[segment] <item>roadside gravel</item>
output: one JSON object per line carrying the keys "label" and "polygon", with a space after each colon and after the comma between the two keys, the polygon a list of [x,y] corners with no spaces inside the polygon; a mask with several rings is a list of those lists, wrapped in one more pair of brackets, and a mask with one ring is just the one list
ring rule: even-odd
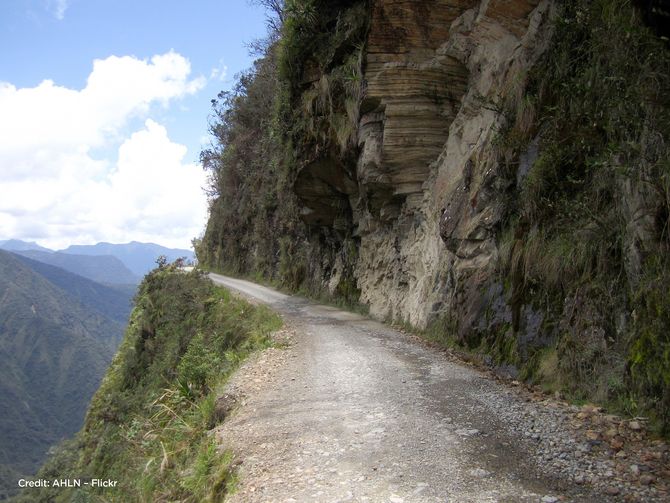
{"label": "roadside gravel", "polygon": [[251,357],[231,379],[224,395],[237,406],[215,432],[221,446],[234,451],[239,475],[238,489],[228,500],[232,502],[348,501],[375,502],[537,502],[668,501],[668,450],[666,444],[647,439],[642,421],[626,422],[592,407],[577,408],[514,383],[501,382],[488,372],[474,368],[389,327],[357,315],[285,295],[248,282],[212,275],[214,281],[271,306],[283,315],[286,327],[274,335],[278,345]]}

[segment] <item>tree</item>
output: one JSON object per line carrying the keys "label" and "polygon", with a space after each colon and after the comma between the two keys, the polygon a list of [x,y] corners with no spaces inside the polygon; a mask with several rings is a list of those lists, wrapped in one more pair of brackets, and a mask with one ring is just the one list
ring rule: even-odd
{"label": "tree", "polygon": [[250,0],[251,4],[263,7],[266,11],[266,22],[271,36],[279,33],[284,21],[284,0]]}

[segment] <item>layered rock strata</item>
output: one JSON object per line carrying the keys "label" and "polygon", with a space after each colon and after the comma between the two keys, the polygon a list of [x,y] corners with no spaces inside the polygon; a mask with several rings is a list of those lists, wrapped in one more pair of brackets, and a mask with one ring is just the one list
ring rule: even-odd
{"label": "layered rock strata", "polygon": [[[503,196],[510,177],[501,176],[501,165],[494,141],[504,121],[497,104],[523,94],[526,72],[543,50],[543,42],[548,39],[550,0],[526,0],[377,0],[371,5],[364,64],[365,93],[360,106],[355,167],[347,167],[330,155],[310,164],[297,179],[296,191],[304,205],[302,212],[306,223],[337,228],[360,239],[355,275],[361,298],[375,317],[402,319],[420,327],[441,315],[454,318],[463,336],[482,322],[482,314],[501,292],[490,280],[498,255],[494,232],[504,210]],[[330,289],[334,288],[340,275],[337,262],[331,272]],[[509,317],[508,313],[501,307],[500,316]]]}

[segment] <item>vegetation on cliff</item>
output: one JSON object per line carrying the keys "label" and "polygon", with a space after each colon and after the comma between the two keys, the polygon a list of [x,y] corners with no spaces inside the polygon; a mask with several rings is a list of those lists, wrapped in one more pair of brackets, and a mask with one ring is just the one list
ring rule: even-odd
{"label": "vegetation on cliff", "polygon": [[89,408],[84,427],[75,439],[62,445],[40,471],[37,477],[49,479],[109,479],[118,481],[118,486],[105,490],[94,487],[26,489],[16,501],[98,501],[101,496],[107,501],[219,501],[236,483],[229,456],[217,451],[215,440],[208,432],[223,418],[216,401],[221,387],[228,375],[249,352],[269,344],[268,335],[281,325],[280,318],[263,307],[253,306],[216,287],[199,272],[184,273],[175,265],[163,264],[146,276],[140,287],[135,306],[124,340]]}
{"label": "vegetation on cliff", "polygon": [[[215,140],[213,146],[201,153],[201,162],[211,175],[210,196],[210,215],[205,234],[195,243],[200,264],[232,274],[262,277],[294,290],[301,289],[316,296],[328,293],[324,286],[337,254],[342,250],[346,251],[345,279],[333,295],[355,303],[358,295],[352,275],[355,256],[352,238],[346,232],[332,232],[326,227],[308,226],[302,218],[294,187],[299,169],[330,149],[354,170],[355,158],[353,147],[362,92],[361,55],[366,25],[365,2],[292,1],[286,3],[280,32],[270,37],[262,48],[263,54],[249,71],[241,75],[233,91],[220,94],[213,102],[213,121],[210,128]],[[317,76],[315,82],[302,82],[306,70]]]}
{"label": "vegetation on cliff", "polygon": [[[670,287],[668,218],[670,214],[669,90],[670,60],[667,42],[649,27],[631,0],[567,0],[553,4],[551,38],[539,59],[519,73],[514,89],[502,90],[498,100],[477,105],[500,116],[504,126],[495,142],[485,145],[473,159],[498,156],[495,194],[477,194],[463,203],[468,211],[485,205],[477,195],[489,197],[489,210],[503,213],[493,230],[496,262],[493,273],[470,265],[460,284],[447,269],[430,278],[420,277],[425,271],[402,271],[388,281],[390,286],[407,292],[407,281],[433,282],[432,293],[442,288],[435,310],[441,317],[429,328],[438,338],[492,355],[496,363],[516,365],[524,378],[579,400],[594,400],[634,415],[647,414],[667,433],[670,422],[670,306],[666,297]],[[262,277],[317,296],[326,292],[356,303],[360,295],[361,267],[371,267],[387,258],[361,260],[361,222],[352,226],[352,212],[360,204],[374,209],[375,201],[360,182],[360,114],[376,104],[366,102],[365,61],[373,7],[384,15],[385,2],[292,0],[283,9],[281,30],[249,73],[243,75],[235,91],[215,101],[215,146],[202,154],[213,180],[210,220],[197,252],[202,264],[229,272]],[[453,31],[456,37],[477,18],[477,9],[488,9],[485,3],[463,14]],[[478,310],[447,299],[462,299],[495,315],[482,321]],[[384,50],[395,51],[392,29],[403,30],[391,24]],[[512,14],[495,10],[490,15],[511,23]],[[398,233],[388,225],[380,219],[372,224]],[[386,167],[381,166],[377,174],[381,188]],[[406,220],[419,226],[423,214]],[[471,110],[464,120],[478,116]],[[382,246],[381,239],[366,246]],[[399,218],[390,212],[383,218]]]}
{"label": "vegetation on cliff", "polygon": [[632,414],[652,413],[667,429],[670,421],[670,303],[666,297],[670,287],[670,144],[670,53],[665,42],[644,26],[637,11],[626,0],[608,1],[563,1],[557,14],[552,42],[542,61],[529,74],[528,93],[509,108],[509,129],[502,135],[504,147],[518,149],[513,159],[534,140],[540,154],[530,168],[519,193],[510,198],[509,223],[502,237],[507,254],[504,280],[517,295],[516,300],[543,314],[543,330],[556,336],[555,352],[543,350],[530,361],[529,373],[540,372],[536,377],[577,397],[615,405]]}

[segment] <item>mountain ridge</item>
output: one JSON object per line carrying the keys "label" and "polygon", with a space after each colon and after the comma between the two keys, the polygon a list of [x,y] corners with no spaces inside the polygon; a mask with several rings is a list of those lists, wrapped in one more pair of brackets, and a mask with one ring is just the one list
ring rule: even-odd
{"label": "mountain ridge", "polygon": [[131,272],[119,258],[111,255],[99,255],[95,256],[60,252],[45,252],[38,250],[16,250],[15,253],[33,260],[63,269],[98,283],[121,284],[137,284],[140,278]]}
{"label": "mountain ridge", "polygon": [[118,244],[103,242],[98,243],[94,245],[72,245],[64,249],[59,251],[63,253],[74,253],[84,255],[113,255],[123,262],[126,267],[135,275],[142,277],[156,266],[156,261],[159,256],[164,255],[170,262],[181,257],[186,257],[188,261],[194,259],[194,254],[191,250],[169,248],[153,243],[145,243],[134,241]]}
{"label": "mountain ridge", "polygon": [[169,263],[179,258],[184,258],[188,261],[194,260],[195,256],[193,251],[185,249],[171,248],[150,242],[131,241],[126,243],[99,242],[91,245],[83,245],[75,244],[59,250],[54,250],[43,247],[34,242],[23,241],[16,239],[0,241],[0,249],[5,249],[54,266],[62,268],[100,283],[107,284],[137,284],[144,275],[156,267],[156,261],[161,256],[165,256]]}
{"label": "mountain ridge", "polygon": [[34,242],[20,240],[18,239],[10,239],[8,240],[0,240],[0,249],[11,251],[21,251],[34,250],[48,252],[53,252],[53,250],[43,247]]}
{"label": "mountain ridge", "polygon": [[[0,405],[3,412],[0,417],[0,473],[30,475],[40,464],[49,448],[58,441],[75,433],[81,425],[88,403],[112,357],[123,333],[123,324],[82,303],[83,291],[68,293],[31,268],[36,262],[0,249]],[[0,498],[16,491],[16,480],[3,478],[0,482]],[[37,263],[38,268],[50,275],[75,276],[65,271],[53,271],[51,266]],[[87,285],[88,280],[82,278],[77,280]]]}

